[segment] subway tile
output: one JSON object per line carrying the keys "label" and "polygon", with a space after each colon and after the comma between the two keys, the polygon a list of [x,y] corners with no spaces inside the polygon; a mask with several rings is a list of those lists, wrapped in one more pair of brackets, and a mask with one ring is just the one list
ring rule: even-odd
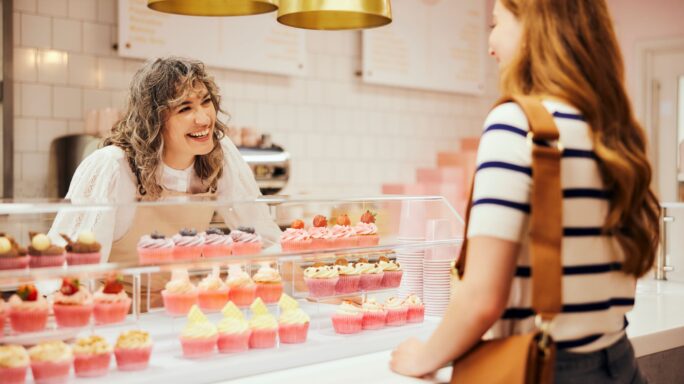
{"label": "subway tile", "polygon": [[[27,152],[22,154],[22,182],[32,182],[35,184],[42,183],[44,184],[46,179],[47,179],[49,167],[48,160],[48,152]],[[34,193],[30,193],[31,197],[38,197],[42,191],[35,190],[36,196]]]}
{"label": "subway tile", "polygon": [[112,107],[112,100],[111,96],[110,91],[100,90],[87,89],[83,91],[83,110],[84,114],[86,114],[93,110],[105,108]]}
{"label": "subway tile", "polygon": [[307,105],[296,105],[296,123],[295,130],[299,132],[310,132],[314,130],[314,112],[312,107]]}
{"label": "subway tile", "polygon": [[[21,162],[21,153],[17,151],[14,152],[13,161],[13,178],[15,189],[16,192],[16,187],[21,181],[21,169],[22,171]],[[15,197],[17,196],[15,191]]]}
{"label": "subway tile", "polygon": [[38,73],[38,81],[42,83],[53,84],[67,84],[68,53],[55,50],[39,50],[37,55]]}
{"label": "subway tile", "polygon": [[21,113],[23,117],[50,117],[52,110],[52,96],[51,87],[47,85],[31,84],[22,84],[21,97],[21,104],[22,108]]}
{"label": "subway tile", "polygon": [[112,105],[115,108],[117,108],[123,111],[126,107],[127,105],[128,91],[126,90],[119,90],[115,91],[111,91]]}
{"label": "subway tile", "polygon": [[53,115],[55,118],[84,119],[83,106],[82,108],[83,91],[81,88],[73,87],[67,87],[55,86],[53,90]]}
{"label": "subway tile", "polygon": [[13,99],[14,97],[14,113],[15,117],[23,115],[22,110],[22,105],[21,103],[22,99],[21,94],[22,96],[22,83],[20,82],[15,81],[13,90],[14,92]]}
{"label": "subway tile", "polygon": [[43,15],[54,16],[60,16],[64,17],[68,15],[68,0],[38,0],[37,7],[38,13]]}
{"label": "subway tile", "polygon": [[116,0],[97,0],[97,21],[112,24],[116,23],[118,19],[118,9]]}
{"label": "subway tile", "polygon": [[16,47],[21,45],[21,13],[17,12],[13,12],[13,45]]}
{"label": "subway tile", "polygon": [[98,77],[97,58],[89,55],[75,54],[69,54],[68,71],[68,83],[75,86],[96,87],[98,82]]}
{"label": "subway tile", "polygon": [[21,17],[21,45],[26,47],[41,48],[51,48],[51,25],[52,21],[50,17],[34,15],[24,14]]}
{"label": "subway tile", "polygon": [[82,52],[82,22],[77,20],[73,20],[57,18],[54,18],[52,28],[52,46],[56,49],[72,52]]}
{"label": "subway tile", "polygon": [[14,118],[14,150],[18,152],[35,151],[37,148],[37,120],[33,118]]}
{"label": "subway tile", "polygon": [[26,82],[35,82],[37,79],[37,62],[36,58],[37,54],[37,50],[32,48],[24,48],[16,47],[14,50],[14,73],[15,81]]}
{"label": "subway tile", "polygon": [[51,144],[55,139],[65,135],[68,133],[67,120],[41,119],[37,123],[37,147],[41,150],[49,150]]}
{"label": "subway tile", "polygon": [[98,75],[99,73],[98,79],[99,81],[98,88],[119,89],[123,89],[127,88],[127,80],[125,77],[125,68],[123,59],[113,58],[99,58]]}
{"label": "subway tile", "polygon": [[84,20],[93,21],[97,19],[96,6],[96,1],[92,0],[68,0],[68,14],[70,19]]}
{"label": "subway tile", "polygon": [[37,4],[36,0],[14,0],[13,6],[15,11],[32,12],[36,12],[37,8]]}
{"label": "subway tile", "polygon": [[83,27],[83,50],[85,53],[99,55],[111,55],[114,51],[111,45],[111,29],[109,25],[84,22]]}
{"label": "subway tile", "polygon": [[69,120],[68,123],[68,133],[71,134],[80,134],[85,132],[85,125],[83,120]]}

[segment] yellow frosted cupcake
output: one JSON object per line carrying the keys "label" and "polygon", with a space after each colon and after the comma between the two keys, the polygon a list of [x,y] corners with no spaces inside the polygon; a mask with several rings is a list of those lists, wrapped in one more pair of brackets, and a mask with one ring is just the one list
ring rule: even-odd
{"label": "yellow frosted cupcake", "polygon": [[310,318],[304,311],[300,309],[296,300],[284,293],[279,301],[279,305],[282,311],[279,320],[279,325],[278,332],[281,343],[288,343],[292,344],[305,342],[307,337],[310,322]]}
{"label": "yellow frosted cupcake", "polygon": [[249,325],[242,313],[234,303],[229,301],[222,310],[223,318],[218,325],[219,338],[218,339],[218,348],[220,353],[229,353],[243,351],[248,349],[251,332]]}
{"label": "yellow frosted cupcake", "polygon": [[275,318],[271,315],[263,302],[259,297],[250,306],[253,316],[249,323],[252,332],[249,344],[251,348],[273,348],[276,344],[276,336],[278,328],[278,323]]}
{"label": "yellow frosted cupcake", "polygon": [[188,314],[186,327],[182,331],[180,338],[184,356],[193,358],[198,357],[203,357],[209,355],[215,350],[218,339],[218,332],[216,326],[212,324],[197,306],[193,305]]}

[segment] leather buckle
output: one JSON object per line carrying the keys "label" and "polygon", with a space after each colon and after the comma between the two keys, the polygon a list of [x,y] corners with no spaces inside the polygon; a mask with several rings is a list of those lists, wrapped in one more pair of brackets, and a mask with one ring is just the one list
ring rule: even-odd
{"label": "leather buckle", "polygon": [[[561,153],[563,152],[564,148],[563,143],[559,140],[557,140],[551,144],[550,145],[556,149]],[[534,144],[534,134],[532,131],[528,131],[526,138],[528,146],[532,147]]]}

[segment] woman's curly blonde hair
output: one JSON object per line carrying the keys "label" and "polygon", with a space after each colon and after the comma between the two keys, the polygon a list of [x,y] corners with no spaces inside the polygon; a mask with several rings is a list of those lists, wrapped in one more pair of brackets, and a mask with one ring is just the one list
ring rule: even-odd
{"label": "woman's curly blonde hair", "polygon": [[[206,88],[216,111],[221,113],[219,90],[212,77],[208,75],[202,62],[186,58],[168,57],[149,61],[135,73],[130,85],[125,116],[113,126],[110,136],[104,140],[103,146],[114,145],[124,150],[130,166],[137,179],[138,191],[145,199],[155,199],[161,196],[163,188],[160,184],[163,143],[162,131],[169,111],[180,103],[192,91],[203,84]],[[210,191],[215,191],[218,179],[222,176],[224,155],[219,141],[226,135],[227,127],[217,119],[213,132],[214,148],[208,154],[195,156],[194,171]]]}

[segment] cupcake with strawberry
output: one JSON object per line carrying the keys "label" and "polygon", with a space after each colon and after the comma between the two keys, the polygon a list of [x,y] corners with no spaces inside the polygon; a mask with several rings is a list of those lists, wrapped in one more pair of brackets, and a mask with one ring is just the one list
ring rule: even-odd
{"label": "cupcake with strawberry", "polygon": [[360,289],[365,291],[381,289],[384,273],[383,268],[377,263],[369,263],[367,259],[361,258],[354,266],[361,276],[359,287]]}
{"label": "cupcake with strawberry", "polygon": [[114,353],[119,371],[127,371],[142,370],[148,367],[152,349],[152,341],[148,332],[140,330],[129,330],[120,334],[115,345]]}
{"label": "cupcake with strawberry", "polygon": [[368,299],[362,303],[363,319],[362,326],[364,330],[369,330],[380,329],[384,327],[386,323],[387,312],[386,309],[373,298],[366,298]]}
{"label": "cupcake with strawberry", "polygon": [[100,252],[101,248],[101,244],[96,241],[94,233],[89,231],[84,231],[79,233],[76,242],[72,241],[68,235],[64,234],[59,234],[67,243],[66,248],[66,254],[67,264],[70,265],[96,264],[100,262],[101,256]]}
{"label": "cupcake with strawberry", "polygon": [[312,241],[311,245],[311,249],[315,250],[328,249],[333,248],[334,245],[332,235],[330,230],[328,227],[328,223],[326,217],[321,215],[316,215],[313,219],[313,226],[309,228],[308,232],[310,236]]}
{"label": "cupcake with strawberry", "polygon": [[230,235],[224,233],[222,229],[213,227],[209,227],[204,233],[200,234],[204,239],[203,256],[206,258],[216,258],[225,257],[231,255],[233,241]]}
{"label": "cupcake with strawberry", "polygon": [[241,226],[231,232],[230,235],[233,241],[233,255],[245,255],[260,254],[262,247],[262,239],[260,235],[256,233],[255,229],[252,227]]}
{"label": "cupcake with strawberry", "polygon": [[385,301],[384,306],[387,312],[386,325],[391,326],[398,326],[406,324],[407,320],[408,310],[408,306],[401,300],[395,297],[390,297]]}
{"label": "cupcake with strawberry", "polygon": [[336,260],[334,267],[337,271],[339,276],[339,280],[336,284],[335,289],[335,294],[344,294],[353,293],[359,291],[361,276],[360,272],[343,257],[341,257]]}
{"label": "cupcake with strawberry", "polygon": [[336,223],[331,230],[331,235],[334,248],[349,248],[356,247],[358,243],[357,244],[356,234],[353,227],[351,226],[351,222],[346,213],[341,215],[336,218]]}
{"label": "cupcake with strawberry", "polygon": [[252,304],[256,297],[256,285],[250,276],[237,264],[231,264],[229,268],[228,276],[226,282],[230,289],[229,300],[239,307],[247,307]]}
{"label": "cupcake with strawberry", "polygon": [[43,296],[39,294],[35,286],[31,285],[24,285],[19,287],[16,293],[10,298],[9,303],[10,308],[9,315],[11,328],[16,332],[34,332],[44,330],[46,325],[48,316],[48,302]]}
{"label": "cupcake with strawberry", "polygon": [[64,248],[53,244],[47,235],[40,233],[29,232],[31,243],[28,248],[29,262],[30,268],[51,267],[62,266],[66,258]]}
{"label": "cupcake with strawberry", "polygon": [[219,335],[218,342],[218,348],[220,353],[230,353],[243,351],[249,349],[249,342],[251,334],[251,330],[243,314],[234,303],[229,301],[222,310],[223,318],[218,325],[218,331]]}
{"label": "cupcake with strawberry", "polygon": [[194,229],[182,228],[178,234],[174,235],[172,239],[175,246],[173,250],[173,260],[189,260],[198,259],[201,257],[205,241],[203,237]]}
{"label": "cupcake with strawberry", "polygon": [[367,210],[361,217],[359,222],[354,227],[354,229],[358,246],[365,247],[375,246],[379,244],[378,228],[375,223],[377,214],[371,212]]}
{"label": "cupcake with strawberry", "polygon": [[277,270],[266,264],[260,266],[259,270],[257,272],[252,278],[256,285],[256,296],[262,299],[267,304],[276,303],[280,298],[283,291],[283,286],[281,277]]}
{"label": "cupcake with strawberry", "polygon": [[281,235],[280,239],[282,251],[285,252],[296,252],[309,250],[312,246],[312,241],[311,237],[306,229],[304,229],[305,226],[303,220],[295,220],[291,225],[291,227],[286,229]]}
{"label": "cupcake with strawberry", "polygon": [[250,338],[249,344],[250,348],[255,348],[262,349],[275,347],[276,343],[276,337],[278,329],[278,323],[274,317],[269,313],[267,308],[261,299],[257,298],[250,307],[253,315],[252,319],[249,322],[250,328],[252,332]]}
{"label": "cupcake with strawberry", "polygon": [[142,236],[137,244],[137,249],[139,260],[141,264],[153,264],[162,262],[169,262],[173,260],[173,255],[175,244],[173,240],[168,238],[164,235],[155,231],[151,234]]}
{"label": "cupcake with strawberry", "polygon": [[79,280],[71,278],[64,278],[60,290],[54,294],[53,301],[53,310],[56,322],[59,327],[83,327],[88,325],[94,307],[93,303],[93,299],[87,288],[79,284]]}
{"label": "cupcake with strawberry", "polygon": [[193,305],[188,313],[187,319],[187,323],[180,336],[180,340],[184,356],[190,358],[204,357],[214,352],[218,339],[218,332],[216,326],[210,322],[198,306]]}
{"label": "cupcake with strawberry", "polygon": [[107,278],[104,284],[94,295],[94,309],[93,313],[96,324],[110,324],[119,323],[124,321],[131,307],[131,300],[124,289],[123,280],[121,276],[112,275]]}
{"label": "cupcake with strawberry", "polygon": [[351,301],[343,301],[338,307],[332,318],[333,327],[336,333],[343,334],[354,334],[362,331],[363,317],[363,309]]}
{"label": "cupcake with strawberry", "polygon": [[172,269],[172,279],[165,285],[165,289],[161,292],[166,313],[172,316],[182,316],[187,314],[193,305],[198,304],[198,291],[194,284],[190,281],[187,269]]}
{"label": "cupcake with strawberry", "polygon": [[226,285],[220,276],[220,267],[214,266],[210,274],[199,283],[197,288],[199,306],[202,310],[211,311],[217,311],[222,309],[229,299],[229,294],[230,290],[227,284]]}
{"label": "cupcake with strawberry", "polygon": [[62,383],[67,382],[73,360],[73,354],[71,348],[66,344],[61,341],[48,341],[32,347],[27,351],[30,357],[33,378],[36,383]]}
{"label": "cupcake with strawberry", "polygon": [[338,271],[334,267],[328,266],[322,263],[317,263],[312,266],[305,269],[304,272],[304,280],[308,288],[310,297],[318,297],[333,296],[335,293],[336,286],[339,279]]}
{"label": "cupcake with strawberry", "polygon": [[400,286],[401,280],[403,275],[403,271],[400,263],[395,260],[391,260],[385,256],[381,256],[377,263],[383,272],[383,276],[381,284],[381,288],[396,288]]}
{"label": "cupcake with strawberry", "polygon": [[306,342],[310,322],[310,318],[304,311],[300,309],[296,300],[286,294],[283,294],[279,301],[279,306],[282,311],[278,321],[278,334],[281,343],[291,344],[302,343]]}
{"label": "cupcake with strawberry", "polygon": [[22,269],[27,267],[29,263],[29,257],[26,249],[19,246],[15,239],[0,232],[0,270],[17,269]]}
{"label": "cupcake with strawberry", "polygon": [[17,345],[2,345],[0,348],[0,383],[7,384],[23,384],[25,381],[26,375],[30,362],[29,356],[24,347]]}
{"label": "cupcake with strawberry", "polygon": [[412,323],[420,323],[424,321],[424,305],[419,297],[415,294],[411,294],[404,300],[404,304],[408,307],[407,318],[407,322]]}
{"label": "cupcake with strawberry", "polygon": [[105,375],[108,371],[111,359],[112,352],[112,348],[108,342],[103,338],[97,335],[93,335],[85,338],[80,338],[72,345],[72,349],[74,357],[74,368],[76,377],[97,377]]}

